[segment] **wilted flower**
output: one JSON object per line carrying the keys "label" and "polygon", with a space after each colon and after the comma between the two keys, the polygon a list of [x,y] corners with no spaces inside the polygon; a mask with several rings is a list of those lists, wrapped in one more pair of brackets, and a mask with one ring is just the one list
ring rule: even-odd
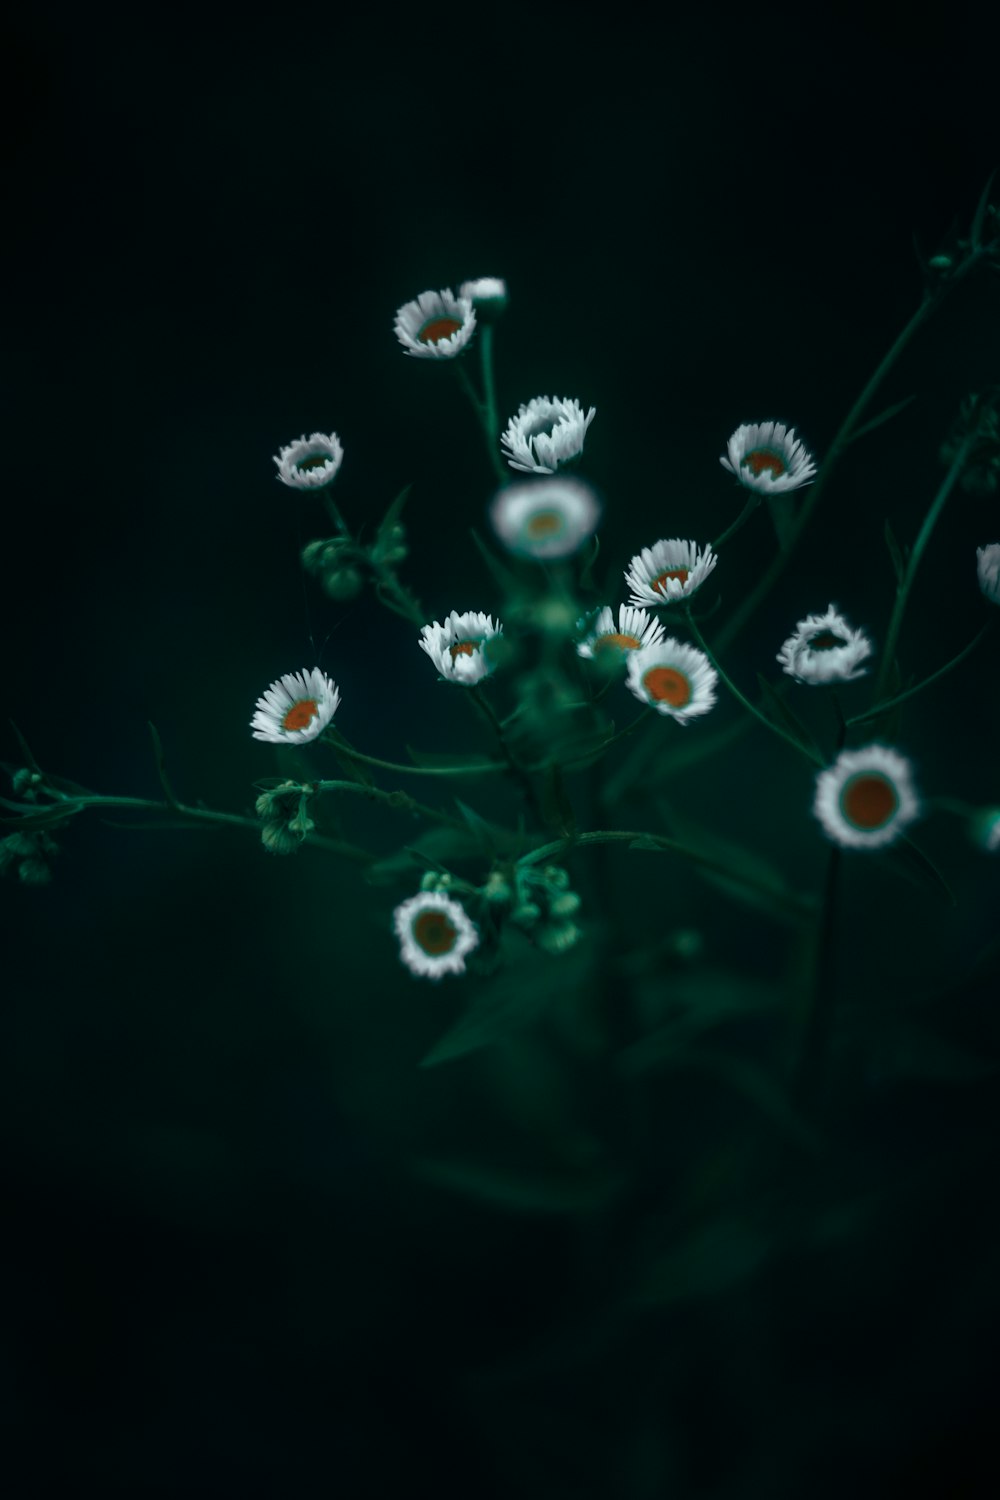
{"label": "wilted flower", "polygon": [[834,764],[817,775],[813,810],[829,839],[843,846],[864,849],[882,848],[895,842],[907,826],[919,816],[920,808],[914,788],[910,763],[895,751],[879,744],[872,744],[861,749],[841,751]]}
{"label": "wilted flower", "polygon": [[786,640],[776,657],[785,672],[801,683],[814,684],[850,681],[864,675],[867,669],[859,665],[872,654],[873,647],[867,636],[859,629],[853,630],[832,603],[824,614],[809,616],[798,622],[795,633]]}

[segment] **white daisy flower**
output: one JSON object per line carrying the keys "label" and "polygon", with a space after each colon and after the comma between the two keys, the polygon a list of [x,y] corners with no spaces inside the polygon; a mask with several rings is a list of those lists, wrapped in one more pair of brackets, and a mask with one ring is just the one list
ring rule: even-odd
{"label": "white daisy flower", "polygon": [[478,946],[479,938],[477,929],[460,904],[446,895],[427,891],[402,902],[394,911],[393,924],[400,943],[400,958],[413,974],[436,979],[446,974],[462,974],[465,970],[465,956]]}
{"label": "white daisy flower", "polygon": [[502,633],[503,626],[498,622],[495,626],[490,616],[474,612],[458,613],[452,610],[443,625],[436,622],[422,627],[419,645],[431,658],[442,677],[451,682],[472,686],[492,671],[493,663],[490,657],[490,642]]}
{"label": "white daisy flower", "polygon": [[859,749],[842,751],[833,764],[817,776],[813,811],[831,840],[845,847],[871,849],[889,846],[920,813],[920,807],[913,783],[910,763],[895,751],[879,744],[872,744]]}
{"label": "white daisy flower", "polygon": [[251,723],[254,738],[268,742],[301,744],[315,739],[332,720],[340,701],[340,692],[336,685],[318,667],[309,671],[287,674],[275,681],[257,702],[257,708]]}
{"label": "white daisy flower", "polygon": [[337,434],[313,433],[279,449],[279,455],[272,459],[278,467],[278,480],[291,487],[301,489],[313,489],[325,487],[333,481],[343,460],[343,449]]}
{"label": "white daisy flower", "polygon": [[825,614],[809,616],[798,622],[794,634],[785,641],[776,657],[785,672],[801,683],[811,684],[850,681],[866,674],[867,668],[859,665],[873,653],[872,643],[861,630],[853,630],[834,605],[830,604]]}
{"label": "white daisy flower", "polygon": [[1000,604],[1000,542],[977,548],[977,572],[980,589],[986,598],[992,602]]}
{"label": "white daisy flower", "polygon": [[719,461],[748,488],[769,493],[788,491],[810,482],[816,471],[816,464],[800,440],[796,439],[794,430],[774,421],[760,424],[745,424],[740,426],[728,441],[728,457],[722,456]]}
{"label": "white daisy flower", "polygon": [[594,531],[600,515],[600,506],[592,490],[580,481],[566,478],[554,478],[512,484],[500,490],[491,504],[490,514],[493,527],[500,540],[511,551],[540,561],[572,555]]}
{"label": "white daisy flower", "polygon": [[416,300],[406,303],[397,310],[394,327],[395,333],[407,354],[425,358],[451,358],[459,354],[469,343],[476,325],[476,314],[468,296],[455,297],[449,289],[438,291],[424,291]]}
{"label": "white daisy flower", "polygon": [[717,673],[701,650],[671,637],[629,653],[627,685],[636,698],[652,707],[659,713],[671,716],[681,724],[710,710],[716,701]]}
{"label": "white daisy flower", "polygon": [[506,282],[500,277],[481,277],[461,283],[459,295],[470,300],[478,315],[488,318],[500,313],[507,305],[508,293]]}
{"label": "white daisy flower", "polygon": [[520,406],[517,415],[511,418],[500,442],[510,467],[521,472],[545,474],[555,473],[559,466],[580,455],[583,450],[586,432],[597,411],[592,406],[585,415],[578,399],[540,397]]}
{"label": "white daisy flower", "polygon": [[595,617],[578,622],[578,629],[588,632],[577,645],[577,652],[581,657],[607,660],[617,657],[624,661],[625,656],[645,646],[660,643],[665,637],[664,627],[644,610],[623,604],[619,608],[617,625],[611,607],[603,606]]}
{"label": "white daisy flower", "polygon": [[631,602],[635,605],[660,606],[692,595],[716,566],[717,558],[709,545],[700,550],[695,542],[678,539],[664,539],[643,550],[631,559],[630,568],[623,574],[631,590]]}

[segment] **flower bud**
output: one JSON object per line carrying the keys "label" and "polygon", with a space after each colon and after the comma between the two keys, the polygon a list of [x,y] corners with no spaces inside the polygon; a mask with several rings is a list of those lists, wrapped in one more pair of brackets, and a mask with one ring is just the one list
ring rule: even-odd
{"label": "flower bud", "polygon": [[301,842],[300,838],[293,833],[289,832],[288,827],[284,821],[273,820],[264,823],[261,830],[261,837],[263,845],[271,854],[284,855],[296,852]]}
{"label": "flower bud", "polygon": [[568,891],[556,896],[549,903],[549,915],[555,918],[567,918],[574,915],[581,905],[580,897],[575,892]]}
{"label": "flower bud", "polygon": [[529,929],[537,923],[541,915],[541,908],[533,902],[525,902],[515,908],[511,915],[511,921],[521,927]]}
{"label": "flower bud", "polygon": [[580,936],[580,930],[574,922],[561,922],[541,925],[534,934],[536,943],[547,952],[557,954],[564,952],[576,944]]}
{"label": "flower bud", "polygon": [[322,577],[322,586],[327,596],[339,602],[347,602],[356,598],[360,593],[364,584],[364,577],[355,567],[344,567],[325,572]]}

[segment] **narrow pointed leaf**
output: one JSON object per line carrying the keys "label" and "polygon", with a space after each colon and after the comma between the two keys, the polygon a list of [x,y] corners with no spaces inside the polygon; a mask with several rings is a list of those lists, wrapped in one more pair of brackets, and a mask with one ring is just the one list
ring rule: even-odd
{"label": "narrow pointed leaf", "polygon": [[890,523],[887,517],[884,528],[884,535],[892,564],[897,584],[901,583],[904,576],[905,566],[902,552]]}
{"label": "narrow pointed leaf", "polygon": [[989,176],[978,203],[971,227],[970,240],[973,250],[977,250],[981,247],[983,230],[990,204],[990,200],[995,179],[997,175],[997,168]]}
{"label": "narrow pointed leaf", "polygon": [[793,736],[814,759],[823,764],[826,759],[812,733],[778,691],[762,674],[758,672],[757,677],[764,701],[764,710],[769,717]]}
{"label": "narrow pointed leaf", "polygon": [[893,846],[878,852],[880,860],[912,883],[947,901],[952,907],[957,906],[957,900],[944,876],[927,854],[908,837],[902,836]]}
{"label": "narrow pointed leaf", "polygon": [[893,418],[911,404],[916,398],[915,394],[906,397],[888,407],[853,432],[848,441],[848,446],[876,429]]}
{"label": "narrow pointed leaf", "polygon": [[380,541],[385,539],[392,528],[399,522],[403,509],[413,485],[409,484],[402,489],[389,506],[379,525],[376,538]]}
{"label": "narrow pointed leaf", "polygon": [[25,765],[36,774],[44,775],[25,738],[14,721],[8,720],[17,740]]}

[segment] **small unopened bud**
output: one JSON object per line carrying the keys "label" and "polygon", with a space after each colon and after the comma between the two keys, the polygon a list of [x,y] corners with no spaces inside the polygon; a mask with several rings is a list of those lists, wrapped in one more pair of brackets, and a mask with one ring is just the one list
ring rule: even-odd
{"label": "small unopened bud", "polygon": [[932,269],[939,271],[945,271],[951,268],[953,264],[952,257],[946,254],[938,254],[933,256],[929,259],[928,264]]}
{"label": "small unopened bud", "polygon": [[509,882],[498,872],[492,872],[483,890],[483,894],[486,900],[492,904],[501,905],[508,904],[512,898],[512,892]]}
{"label": "small unopened bud", "polygon": [[577,943],[580,936],[580,930],[574,922],[559,922],[540,926],[535,934],[535,942],[546,951],[555,954],[566,951]]}
{"label": "small unopened bud", "polygon": [[568,891],[558,895],[550,901],[549,912],[553,918],[567,918],[573,916],[578,910],[581,904],[580,897],[574,892]]}
{"label": "small unopened bud", "polygon": [[261,837],[263,845],[271,854],[284,855],[296,852],[300,845],[301,839],[289,830],[285,821],[267,821],[261,828]]}
{"label": "small unopened bud", "polygon": [[558,891],[567,890],[570,882],[568,872],[561,867],[549,865],[544,868],[543,873],[547,885],[552,889]]}
{"label": "small unopened bud", "polygon": [[541,908],[533,902],[524,902],[511,912],[511,921],[517,925],[526,928],[531,928],[537,923],[541,915]]}
{"label": "small unopened bud", "polygon": [[360,593],[364,585],[363,575],[354,567],[334,568],[323,574],[322,585],[325,592],[329,597],[339,602],[347,602],[356,598]]}

